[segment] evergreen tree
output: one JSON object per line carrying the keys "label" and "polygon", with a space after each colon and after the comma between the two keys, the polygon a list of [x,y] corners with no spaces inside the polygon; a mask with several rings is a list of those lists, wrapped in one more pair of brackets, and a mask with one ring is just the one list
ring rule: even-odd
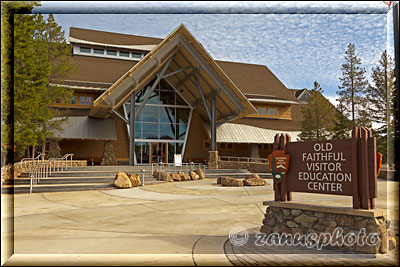
{"label": "evergreen tree", "polygon": [[336,108],[335,118],[334,123],[334,125],[332,129],[332,138],[335,139],[345,139],[350,137],[349,134],[349,120],[345,117],[343,113],[344,107],[342,103],[339,103]]}
{"label": "evergreen tree", "polygon": [[366,104],[365,98],[363,94],[368,83],[365,77],[365,69],[361,67],[361,60],[356,55],[354,44],[349,43],[349,44],[345,53],[345,63],[341,65],[342,77],[338,77],[341,83],[338,87],[339,102],[343,104],[344,109],[343,111],[345,116],[351,118],[351,126],[370,126],[370,123],[368,119],[368,114],[365,110],[366,108],[365,104]]}
{"label": "evergreen tree", "polygon": [[15,121],[14,137],[17,158],[24,154],[27,147],[32,146],[32,154],[34,154],[36,146],[42,143],[42,150],[44,150],[46,137],[50,137],[55,129],[59,128],[60,121],[51,120],[55,117],[54,111],[48,105],[55,103],[55,100],[63,97],[67,99],[71,94],[70,90],[67,90],[63,87],[58,87],[50,86],[50,79],[65,77],[72,70],[73,66],[70,62],[70,50],[63,37],[63,33],[54,21],[53,17],[49,15],[49,20],[46,22],[41,15],[30,15],[18,14],[15,19],[14,36],[15,47],[14,51],[14,77],[15,81],[14,92],[14,123]]}
{"label": "evergreen tree", "polygon": [[368,86],[365,91],[368,103],[368,110],[371,121],[375,122],[379,127],[374,130],[374,134],[377,138],[377,150],[383,154],[383,161],[387,162],[387,137],[392,135],[390,132],[392,128],[390,127],[393,117],[389,115],[393,109],[392,109],[390,100],[392,92],[394,91],[394,85],[395,76],[393,60],[385,51],[383,52],[376,68],[372,68],[372,78],[373,84]]}
{"label": "evergreen tree", "polygon": [[12,42],[14,31],[14,13],[30,13],[35,6],[40,6],[39,1],[2,1],[1,4],[1,157],[1,165],[14,162],[13,156],[14,156],[14,146],[13,142],[14,120],[10,112],[13,106],[13,88],[14,84],[12,72],[12,57],[11,57],[13,49]]}
{"label": "evergreen tree", "polygon": [[309,91],[310,95],[310,98],[306,107],[302,107],[303,119],[301,122],[301,132],[300,136],[301,140],[327,140],[330,136],[330,132],[334,115],[334,108],[329,102],[322,94],[323,90],[315,80],[313,89]]}

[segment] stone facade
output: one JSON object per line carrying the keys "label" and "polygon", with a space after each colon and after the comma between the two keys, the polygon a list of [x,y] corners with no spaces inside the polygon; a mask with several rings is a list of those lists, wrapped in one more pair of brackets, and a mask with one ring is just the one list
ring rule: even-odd
{"label": "stone facade", "polygon": [[[386,254],[388,251],[388,232],[386,228],[386,220],[384,216],[358,216],[361,214],[348,214],[349,212],[340,213],[322,212],[319,210],[314,211],[307,209],[275,207],[267,207],[265,217],[260,232],[270,235],[271,233],[286,234],[290,234],[294,237],[297,232],[299,237],[303,235],[303,239],[313,233],[320,237],[327,233],[331,234],[333,242],[325,246],[326,248],[337,249],[346,253],[350,252],[357,253],[377,254],[380,253]],[[317,238],[321,244],[324,238]],[[338,235],[342,231],[341,240]],[[333,244],[336,239],[338,244]],[[339,242],[344,239],[344,243]],[[353,245],[352,240],[356,241]],[[379,239],[375,238],[379,235]]]}
{"label": "stone facade", "polygon": [[62,151],[57,140],[53,139],[48,139],[47,141],[49,145],[48,148],[47,154],[45,155],[46,157],[46,159],[55,158],[61,158],[62,156]]}
{"label": "stone facade", "polygon": [[208,168],[211,169],[218,169],[219,167],[219,160],[218,162],[219,156],[218,151],[210,151],[208,152],[209,156],[208,163]]}
{"label": "stone facade", "polygon": [[104,150],[101,161],[100,165],[117,165],[117,162],[116,157],[114,153],[113,141],[108,140],[104,142]]}

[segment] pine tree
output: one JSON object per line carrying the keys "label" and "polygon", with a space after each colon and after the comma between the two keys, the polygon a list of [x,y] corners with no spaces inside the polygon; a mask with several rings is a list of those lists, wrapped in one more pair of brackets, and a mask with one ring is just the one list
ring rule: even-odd
{"label": "pine tree", "polygon": [[339,103],[336,108],[335,118],[334,123],[334,125],[332,129],[332,138],[335,139],[344,139],[349,138],[349,120],[345,117],[343,113],[344,107],[342,103]]}
{"label": "pine tree", "polygon": [[356,55],[354,44],[349,43],[348,47],[345,53],[345,63],[341,65],[342,77],[338,77],[341,83],[338,87],[339,91],[336,92],[339,96],[338,101],[343,104],[344,108],[343,112],[346,117],[351,117],[351,126],[370,126],[370,123],[368,119],[368,114],[365,110],[365,106],[366,102],[363,93],[368,83],[365,77],[365,69],[361,67],[361,60]]}
{"label": "pine tree", "polygon": [[16,147],[16,154],[17,158],[23,155],[27,147],[32,146],[33,155],[37,145],[42,144],[42,151],[44,150],[46,138],[51,136],[54,130],[59,128],[60,121],[52,120],[55,115],[53,110],[48,106],[56,101],[55,100],[63,97],[67,99],[71,94],[70,90],[60,87],[50,86],[50,80],[67,74],[72,70],[73,66],[69,60],[70,51],[63,37],[63,33],[54,21],[53,17],[49,15],[49,20],[46,22],[41,15],[28,15],[18,14],[15,19],[14,36],[15,47],[14,60],[14,77],[15,81],[14,92],[14,119],[15,123],[14,136]]}
{"label": "pine tree", "polygon": [[379,127],[374,130],[374,134],[377,138],[377,150],[383,154],[383,161],[387,162],[387,143],[388,133],[390,139],[391,133],[390,135],[391,128],[388,127],[393,119],[389,114],[391,114],[391,95],[395,88],[395,76],[393,59],[389,56],[388,57],[386,49],[382,54],[377,67],[372,68],[372,78],[373,84],[369,84],[365,91],[368,103],[368,110],[371,121],[375,122]]}
{"label": "pine tree", "polygon": [[13,49],[12,42],[14,31],[14,14],[19,13],[30,13],[35,6],[40,6],[39,1],[2,1],[1,4],[1,157],[1,165],[14,162],[13,156],[14,154],[13,138],[14,124],[14,119],[12,116],[11,110],[13,106],[13,87],[14,85],[12,73],[12,51]]}
{"label": "pine tree", "polygon": [[334,108],[329,102],[322,94],[323,90],[320,86],[315,80],[313,89],[309,91],[310,95],[310,98],[306,107],[302,107],[303,119],[301,122],[301,132],[300,136],[301,140],[327,140],[330,136],[330,132],[334,115]]}

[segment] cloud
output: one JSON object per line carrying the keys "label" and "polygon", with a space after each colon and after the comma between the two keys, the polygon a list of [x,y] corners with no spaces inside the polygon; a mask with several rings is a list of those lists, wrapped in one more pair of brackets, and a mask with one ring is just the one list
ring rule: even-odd
{"label": "cloud", "polygon": [[56,21],[68,32],[70,26],[122,33],[164,38],[183,22],[214,59],[266,65],[288,88],[312,88],[314,81],[318,81],[326,94],[335,95],[341,74],[341,66],[344,62],[345,51],[349,42],[356,44],[356,51],[369,75],[372,67],[376,65],[383,50],[387,48],[388,37],[387,32],[388,23],[386,14],[100,14],[55,14]]}

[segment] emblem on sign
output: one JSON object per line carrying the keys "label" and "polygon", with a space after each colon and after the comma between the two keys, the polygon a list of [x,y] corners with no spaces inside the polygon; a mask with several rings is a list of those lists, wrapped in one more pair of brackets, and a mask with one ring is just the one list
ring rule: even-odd
{"label": "emblem on sign", "polygon": [[290,156],[286,154],[283,150],[277,150],[272,152],[272,153],[268,155],[268,159],[269,167],[273,176],[275,182],[279,183],[278,184],[282,182],[286,176],[289,166],[289,160]]}

